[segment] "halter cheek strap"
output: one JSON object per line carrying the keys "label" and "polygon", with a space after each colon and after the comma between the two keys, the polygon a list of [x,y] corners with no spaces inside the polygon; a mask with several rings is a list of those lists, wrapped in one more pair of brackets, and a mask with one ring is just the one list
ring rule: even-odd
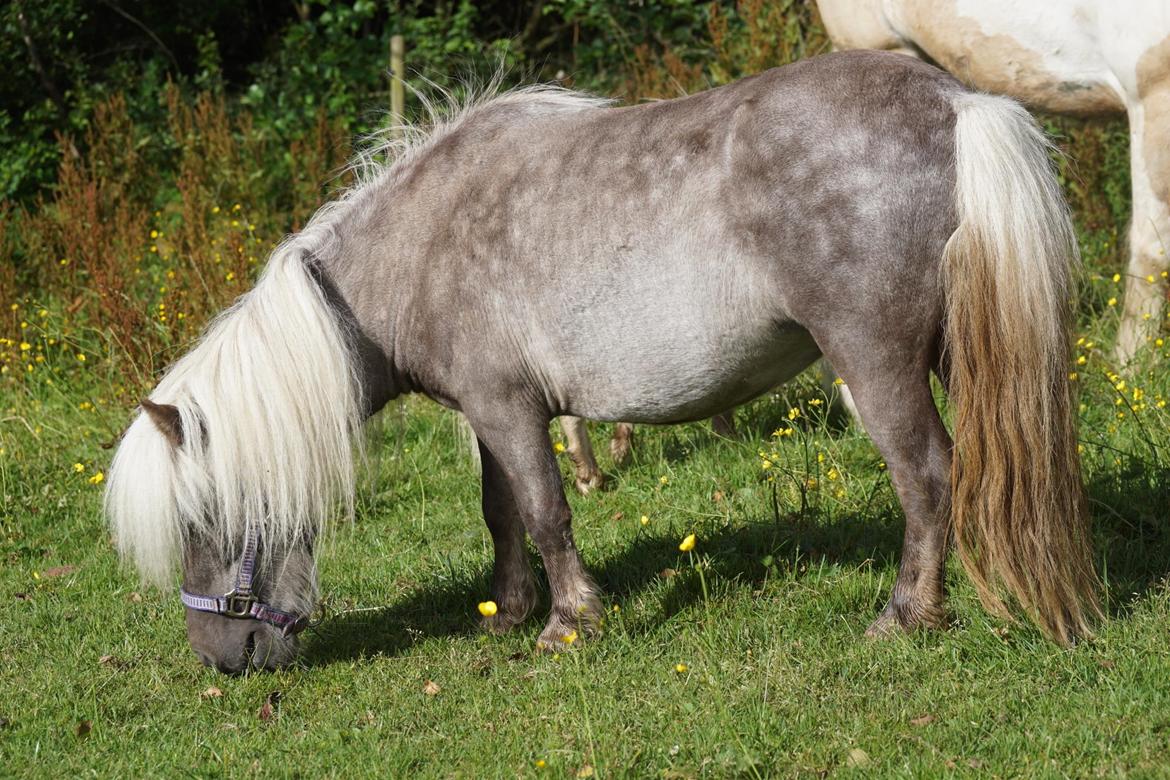
{"label": "halter cheek strap", "polygon": [[210,596],[191,593],[181,587],[180,597],[183,604],[190,609],[236,619],[252,619],[267,623],[281,629],[283,635],[288,636],[298,633],[308,626],[309,619],[276,609],[258,600],[252,590],[253,578],[258,546],[258,532],[250,525],[246,537],[244,551],[237,574],[235,589],[222,596]]}

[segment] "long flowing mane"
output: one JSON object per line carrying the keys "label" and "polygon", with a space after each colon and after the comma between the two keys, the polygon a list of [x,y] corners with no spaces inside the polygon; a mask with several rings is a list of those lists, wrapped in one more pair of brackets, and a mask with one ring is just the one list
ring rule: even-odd
{"label": "long flowing mane", "polygon": [[144,578],[160,585],[168,584],[184,539],[195,532],[231,551],[249,525],[258,524],[267,542],[279,544],[323,532],[330,517],[340,512],[351,516],[364,410],[361,386],[352,353],[351,338],[314,277],[314,266],[340,251],[335,231],[348,214],[371,203],[370,191],[392,183],[440,139],[487,108],[513,108],[519,116],[581,110],[606,105],[608,101],[554,87],[528,87],[482,98],[423,103],[431,121],[424,127],[397,128],[374,135],[350,165],[358,183],[318,211],[303,231],[286,239],[271,256],[257,285],[211,323],[197,345],[168,370],[150,397],[153,402],[178,407],[186,440],[180,448],[173,447],[145,413],[140,413],[124,435],[110,469],[104,507],[121,554],[133,560]]}

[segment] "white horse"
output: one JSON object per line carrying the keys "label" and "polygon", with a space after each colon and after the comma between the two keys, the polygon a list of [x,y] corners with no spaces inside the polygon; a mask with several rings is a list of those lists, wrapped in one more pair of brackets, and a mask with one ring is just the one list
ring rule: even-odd
{"label": "white horse", "polygon": [[1080,116],[1126,114],[1130,126],[1133,217],[1130,229],[1130,257],[1123,316],[1116,349],[1119,362],[1128,364],[1150,336],[1167,294],[1163,274],[1170,266],[1166,251],[1170,245],[1170,0],[945,0],[817,0],[823,21],[835,47],[842,49],[867,48],[900,51],[933,61],[976,89],[1009,95],[1036,109]]}

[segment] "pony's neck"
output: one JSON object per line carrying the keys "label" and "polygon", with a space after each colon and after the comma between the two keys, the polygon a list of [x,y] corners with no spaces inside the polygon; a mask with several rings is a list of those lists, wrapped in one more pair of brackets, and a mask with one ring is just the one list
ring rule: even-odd
{"label": "pony's neck", "polygon": [[[354,374],[362,385],[363,413],[367,417],[376,413],[391,400],[412,389],[408,380],[395,370],[396,300],[393,292],[397,287],[387,273],[385,279],[371,276],[369,267],[364,267],[364,259],[380,249],[363,237],[364,231],[348,230],[339,251],[317,259],[315,277],[349,335],[355,366]],[[378,264],[385,268],[393,264]]]}

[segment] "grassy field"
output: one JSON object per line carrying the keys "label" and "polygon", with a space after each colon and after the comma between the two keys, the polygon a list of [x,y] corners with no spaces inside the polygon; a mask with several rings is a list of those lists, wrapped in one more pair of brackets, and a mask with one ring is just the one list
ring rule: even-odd
{"label": "grassy field", "polygon": [[[1048,643],[1027,625],[1007,625],[985,616],[957,566],[948,575],[952,627],[945,631],[876,642],[861,638],[892,583],[901,539],[901,513],[878,454],[860,431],[826,417],[824,400],[812,375],[737,412],[741,440],[719,440],[703,425],[639,430],[632,464],[610,471],[608,490],[572,500],[579,546],[605,592],[610,613],[603,635],[556,657],[533,654],[540,617],[505,638],[478,631],[476,603],[487,598],[491,545],[478,510],[478,476],[460,441],[456,418],[422,398],[411,399],[386,411],[355,524],[338,527],[323,558],[322,577],[332,614],[305,638],[303,664],[279,673],[227,679],[201,666],[187,647],[177,595],[145,589],[116,561],[99,511],[105,448],[126,422],[127,398],[117,399],[116,360],[104,359],[101,333],[61,333],[54,314],[20,304],[30,356],[4,377],[0,440],[0,776],[142,775],[686,777],[939,774],[1021,776],[1170,776],[1170,593],[1163,578],[1170,565],[1165,464],[1170,383],[1164,346],[1152,343],[1137,377],[1111,377],[1107,354],[1121,285],[1107,270],[1091,273],[1083,290],[1085,317],[1075,366],[1083,397],[1081,439],[1109,614],[1096,639],[1068,651]],[[689,532],[699,539],[690,555],[677,549]]]}
{"label": "grassy field", "polygon": [[[123,101],[112,99],[97,115],[84,158],[64,157],[56,190],[32,207],[0,208],[0,775],[520,777],[778,777],[827,775],[1170,776],[1170,590],[1170,490],[1164,466],[1170,453],[1170,348],[1153,338],[1133,375],[1117,376],[1109,357],[1124,285],[1117,234],[1128,215],[1126,131],[1122,126],[1061,124],[1079,168],[1062,162],[1062,181],[1077,213],[1087,262],[1072,372],[1082,392],[1082,454],[1109,617],[1094,640],[1067,651],[1045,641],[1031,627],[989,619],[957,566],[949,572],[951,628],[878,642],[861,638],[893,584],[903,519],[879,455],[861,431],[826,415],[827,402],[812,374],[738,411],[739,440],[717,439],[705,425],[639,429],[632,463],[608,471],[608,489],[586,497],[572,495],[577,540],[611,610],[603,634],[556,657],[532,653],[543,613],[506,638],[480,633],[476,604],[487,598],[492,546],[479,512],[479,479],[453,416],[420,397],[392,406],[371,435],[374,453],[354,524],[337,527],[321,563],[330,617],[305,635],[302,664],[279,673],[227,679],[201,666],[187,646],[178,594],[145,589],[116,559],[99,508],[106,466],[135,402],[210,316],[246,289],[276,237],[304,223],[338,157],[338,129],[322,119],[309,138],[274,146],[213,94],[188,104],[174,88],[165,94],[174,138],[173,169],[157,170]],[[718,81],[800,55],[762,27],[739,44],[716,24]],[[643,63],[630,94],[673,94],[680,85],[702,88],[710,74],[671,58]],[[263,150],[300,162],[293,172],[260,162]],[[678,542],[693,532],[696,549],[681,554]]]}

